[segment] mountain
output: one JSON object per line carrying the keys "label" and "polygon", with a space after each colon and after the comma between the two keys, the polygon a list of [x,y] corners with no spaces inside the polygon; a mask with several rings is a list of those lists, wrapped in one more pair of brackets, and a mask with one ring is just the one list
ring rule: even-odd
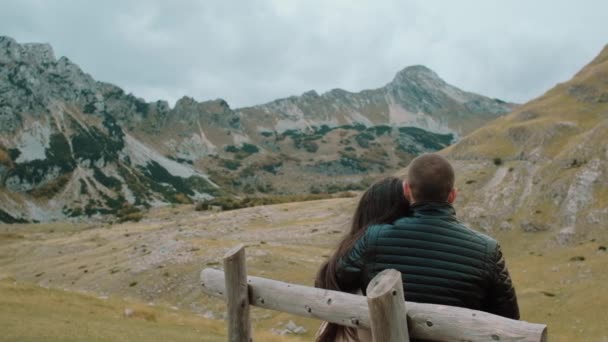
{"label": "mountain", "polygon": [[517,108],[511,113],[496,120],[477,130],[442,152],[455,163],[460,191],[459,213],[465,220],[482,229],[489,231],[516,229],[526,231],[553,231],[557,242],[566,243],[585,237],[593,238],[598,230],[604,229],[608,220],[608,90],[608,45],[596,58],[567,82],[559,84],[541,96]]}
{"label": "mountain", "polygon": [[163,202],[185,201],[187,196],[194,198],[209,198],[218,191],[217,186],[210,181],[205,174],[188,165],[171,160],[147,146],[126,130],[121,122],[141,122],[146,104],[112,85],[96,81],[65,57],[55,59],[51,46],[44,44],[18,44],[10,38],[0,37],[0,181],[0,220],[7,222],[30,220],[45,221],[73,216],[117,213],[122,210],[136,211],[135,206],[147,206]]}
{"label": "mountain", "polygon": [[515,105],[463,91],[444,82],[434,72],[423,66],[408,67],[401,71],[385,87],[353,93],[338,89],[319,95],[314,91],[252,107],[233,109],[222,99],[200,102],[188,97],[180,98],[172,109],[166,101],[146,102],[111,84],[96,81],[66,57],[56,58],[50,44],[20,44],[8,37],[0,37],[0,209],[0,222],[20,222],[25,220],[46,221],[70,217],[115,214],[122,218],[137,217],[138,208],[170,203],[187,203],[219,196],[332,192],[363,188],[374,178],[401,168],[415,155],[444,148],[472,130],[511,110]]}

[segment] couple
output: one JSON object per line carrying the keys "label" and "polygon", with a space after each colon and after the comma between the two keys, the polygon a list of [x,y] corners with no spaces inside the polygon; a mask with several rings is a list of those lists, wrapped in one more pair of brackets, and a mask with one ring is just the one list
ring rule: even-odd
{"label": "couple", "polygon": [[[392,176],[373,184],[362,196],[352,220],[350,232],[339,244],[332,256],[320,268],[315,281],[315,287],[355,293],[364,291],[372,278],[384,269],[396,269],[402,273],[406,301],[449,305],[479,310],[519,320],[519,310],[514,289],[498,243],[493,239],[468,228],[457,221],[452,204],[456,197],[453,168],[446,159],[436,154],[425,154],[413,160],[410,164],[406,182]],[[369,331],[343,327],[332,323],[324,323],[319,330],[316,342],[371,341],[371,335]]]}

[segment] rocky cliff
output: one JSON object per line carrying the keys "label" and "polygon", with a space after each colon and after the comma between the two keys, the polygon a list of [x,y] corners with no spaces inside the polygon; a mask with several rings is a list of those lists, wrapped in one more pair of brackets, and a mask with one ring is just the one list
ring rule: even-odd
{"label": "rocky cliff", "polygon": [[336,89],[320,95],[313,91],[253,107],[233,109],[222,99],[202,102],[186,97],[179,100],[172,109],[166,101],[146,102],[111,84],[96,81],[65,57],[57,58],[48,44],[20,44],[7,37],[0,37],[0,203],[0,221],[17,222],[24,220],[44,221],[72,216],[114,214],[128,216],[143,207],[165,203],[184,203],[220,195],[276,193],[327,192],[363,188],[374,177],[394,171],[419,153],[444,148],[470,131],[512,109],[512,104],[463,91],[444,82],[432,71],[422,66],[407,67],[384,87],[354,93]]}

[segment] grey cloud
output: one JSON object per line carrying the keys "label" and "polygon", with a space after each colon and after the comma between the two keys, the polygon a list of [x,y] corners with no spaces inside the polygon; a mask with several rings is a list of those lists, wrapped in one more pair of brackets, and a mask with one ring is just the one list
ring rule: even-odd
{"label": "grey cloud", "polygon": [[599,0],[577,5],[570,1],[359,1],[180,1],[144,0],[124,1],[112,0],[100,2],[71,0],[53,1],[16,0],[2,2],[0,14],[0,34],[9,35],[21,42],[50,42],[58,55],[66,55],[97,79],[113,83],[148,100],[165,99],[173,102],[184,94],[202,100],[223,97],[234,107],[256,104],[314,89],[321,92],[338,87],[353,91],[381,86],[390,81],[398,70],[413,64],[425,64],[449,82],[464,89],[511,101],[524,102],[540,94],[558,82],[566,80],[599,52],[608,41],[608,29],[604,15],[608,10],[608,2]]}

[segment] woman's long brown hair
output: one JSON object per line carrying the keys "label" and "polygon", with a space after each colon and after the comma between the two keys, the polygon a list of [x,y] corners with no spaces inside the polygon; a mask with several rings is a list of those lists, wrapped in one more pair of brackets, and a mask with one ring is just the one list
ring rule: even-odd
{"label": "woman's long brown hair", "polygon": [[[375,224],[392,223],[399,218],[409,214],[409,203],[403,193],[402,179],[394,177],[388,177],[373,184],[361,197],[352,219],[350,231],[339,243],[335,251],[327,261],[320,267],[315,280],[315,287],[332,290],[350,292],[356,291],[359,284],[339,284],[336,274],[338,261],[353,248],[358,239],[362,237],[369,226]],[[338,336],[347,336],[358,341],[356,329],[328,323],[324,330],[320,333],[316,340],[318,342],[334,342]]]}

